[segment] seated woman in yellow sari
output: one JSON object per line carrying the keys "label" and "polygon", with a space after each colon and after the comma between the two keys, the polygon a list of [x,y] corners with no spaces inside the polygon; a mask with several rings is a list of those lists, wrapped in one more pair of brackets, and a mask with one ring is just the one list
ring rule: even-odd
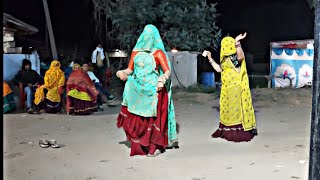
{"label": "seated woman in yellow sari", "polygon": [[240,40],[246,37],[246,33],[238,35],[236,38],[228,37],[223,38],[221,45],[220,61],[221,69],[213,60],[210,53],[208,51],[208,58],[210,63],[217,72],[221,72],[221,79],[222,83],[220,99],[220,124],[218,129],[212,135],[213,138],[221,137],[229,141],[238,142],[249,141],[257,134],[255,117],[252,102],[248,79],[245,58],[243,51],[240,44]]}
{"label": "seated woman in yellow sari", "polygon": [[7,83],[3,82],[3,113],[5,113],[10,112],[15,110],[16,106],[14,98],[14,96],[10,87]]}
{"label": "seated woman in yellow sari", "polygon": [[66,84],[67,86],[66,91],[67,89],[67,103],[66,107],[67,111],[68,114],[81,115],[89,115],[96,111],[98,107],[97,104],[97,97],[99,93],[97,89],[95,87],[88,74],[80,69],[80,65],[78,64],[74,64],[72,73],[70,75],[68,79]]}
{"label": "seated woman in yellow sari", "polygon": [[62,107],[61,102],[61,95],[63,91],[63,87],[65,82],[65,77],[63,72],[60,68],[60,62],[56,60],[54,60],[53,62],[52,60],[50,67],[46,72],[44,78],[44,85],[41,86],[36,90],[34,103],[38,106],[42,106],[42,108],[44,108],[47,113],[55,113],[60,112]]}

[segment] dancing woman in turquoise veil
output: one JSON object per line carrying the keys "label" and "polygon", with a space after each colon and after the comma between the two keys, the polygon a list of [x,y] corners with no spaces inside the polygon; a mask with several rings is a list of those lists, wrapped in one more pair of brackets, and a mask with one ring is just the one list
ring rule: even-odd
{"label": "dancing woman in turquoise veil", "polygon": [[122,108],[117,119],[117,126],[123,128],[126,134],[127,138],[131,143],[131,151],[130,156],[139,155],[155,156],[162,152],[167,148],[173,147],[178,148],[177,134],[176,125],[173,102],[171,96],[171,88],[170,73],[171,65],[167,55],[161,38],[158,29],[153,25],[150,24],[145,27],[136,44],[132,52],[129,64],[127,69],[116,72],[117,77],[126,82],[123,94]]}

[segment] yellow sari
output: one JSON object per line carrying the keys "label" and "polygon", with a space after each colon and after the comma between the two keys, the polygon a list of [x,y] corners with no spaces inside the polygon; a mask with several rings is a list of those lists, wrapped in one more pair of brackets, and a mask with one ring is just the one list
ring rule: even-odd
{"label": "yellow sari", "polygon": [[38,88],[37,89],[35,95],[34,103],[37,105],[44,100],[44,95],[43,88],[46,88],[48,91],[46,95],[46,98],[52,102],[61,102],[61,97],[58,90],[59,90],[60,87],[64,86],[65,82],[65,77],[63,72],[60,68],[60,62],[56,60],[53,60],[51,64],[49,69],[46,72],[44,78],[44,85]]}
{"label": "yellow sari", "polygon": [[242,124],[244,131],[248,131],[252,130],[256,128],[256,124],[253,106],[252,105],[251,93],[250,92],[246,66],[245,59],[242,60],[241,64],[240,69],[235,67],[229,56],[236,53],[235,40],[231,37],[227,37],[222,40],[221,47],[220,61],[222,70],[221,75],[222,84],[220,100],[220,121],[223,125],[227,126],[231,126],[238,125]]}

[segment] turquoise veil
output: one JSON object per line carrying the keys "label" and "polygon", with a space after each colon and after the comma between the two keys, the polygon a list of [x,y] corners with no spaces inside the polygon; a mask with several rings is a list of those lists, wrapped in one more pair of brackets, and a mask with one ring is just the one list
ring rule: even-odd
{"label": "turquoise veil", "polygon": [[[153,25],[149,24],[147,25],[146,25],[142,33],[139,37],[133,51],[144,52],[148,52],[152,53],[156,51],[157,50],[162,50],[165,54],[168,61],[169,68],[172,69],[171,62],[170,64],[169,58],[165,50],[164,45],[159,32],[157,28]],[[177,141],[177,132],[175,116],[174,107],[172,97],[172,86],[171,79],[167,79],[165,86],[168,92],[168,97],[169,101],[168,106],[168,145],[170,145],[174,142]],[[164,73],[160,66],[159,70],[160,76],[164,74]]]}

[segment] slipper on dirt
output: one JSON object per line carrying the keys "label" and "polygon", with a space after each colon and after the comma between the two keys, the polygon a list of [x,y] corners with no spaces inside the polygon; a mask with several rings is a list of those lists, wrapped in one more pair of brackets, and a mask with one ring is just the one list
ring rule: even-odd
{"label": "slipper on dirt", "polygon": [[41,140],[39,140],[39,146],[43,148],[48,148],[50,145],[48,141],[43,139]]}
{"label": "slipper on dirt", "polygon": [[147,154],[147,157],[155,157],[160,154],[161,154],[161,151],[157,149],[154,153],[155,154]]}
{"label": "slipper on dirt", "polygon": [[174,142],[166,147],[166,149],[179,149],[179,146],[177,141],[175,142]]}
{"label": "slipper on dirt", "polygon": [[49,143],[52,148],[59,148],[60,146],[57,142],[56,140],[50,140]]}

